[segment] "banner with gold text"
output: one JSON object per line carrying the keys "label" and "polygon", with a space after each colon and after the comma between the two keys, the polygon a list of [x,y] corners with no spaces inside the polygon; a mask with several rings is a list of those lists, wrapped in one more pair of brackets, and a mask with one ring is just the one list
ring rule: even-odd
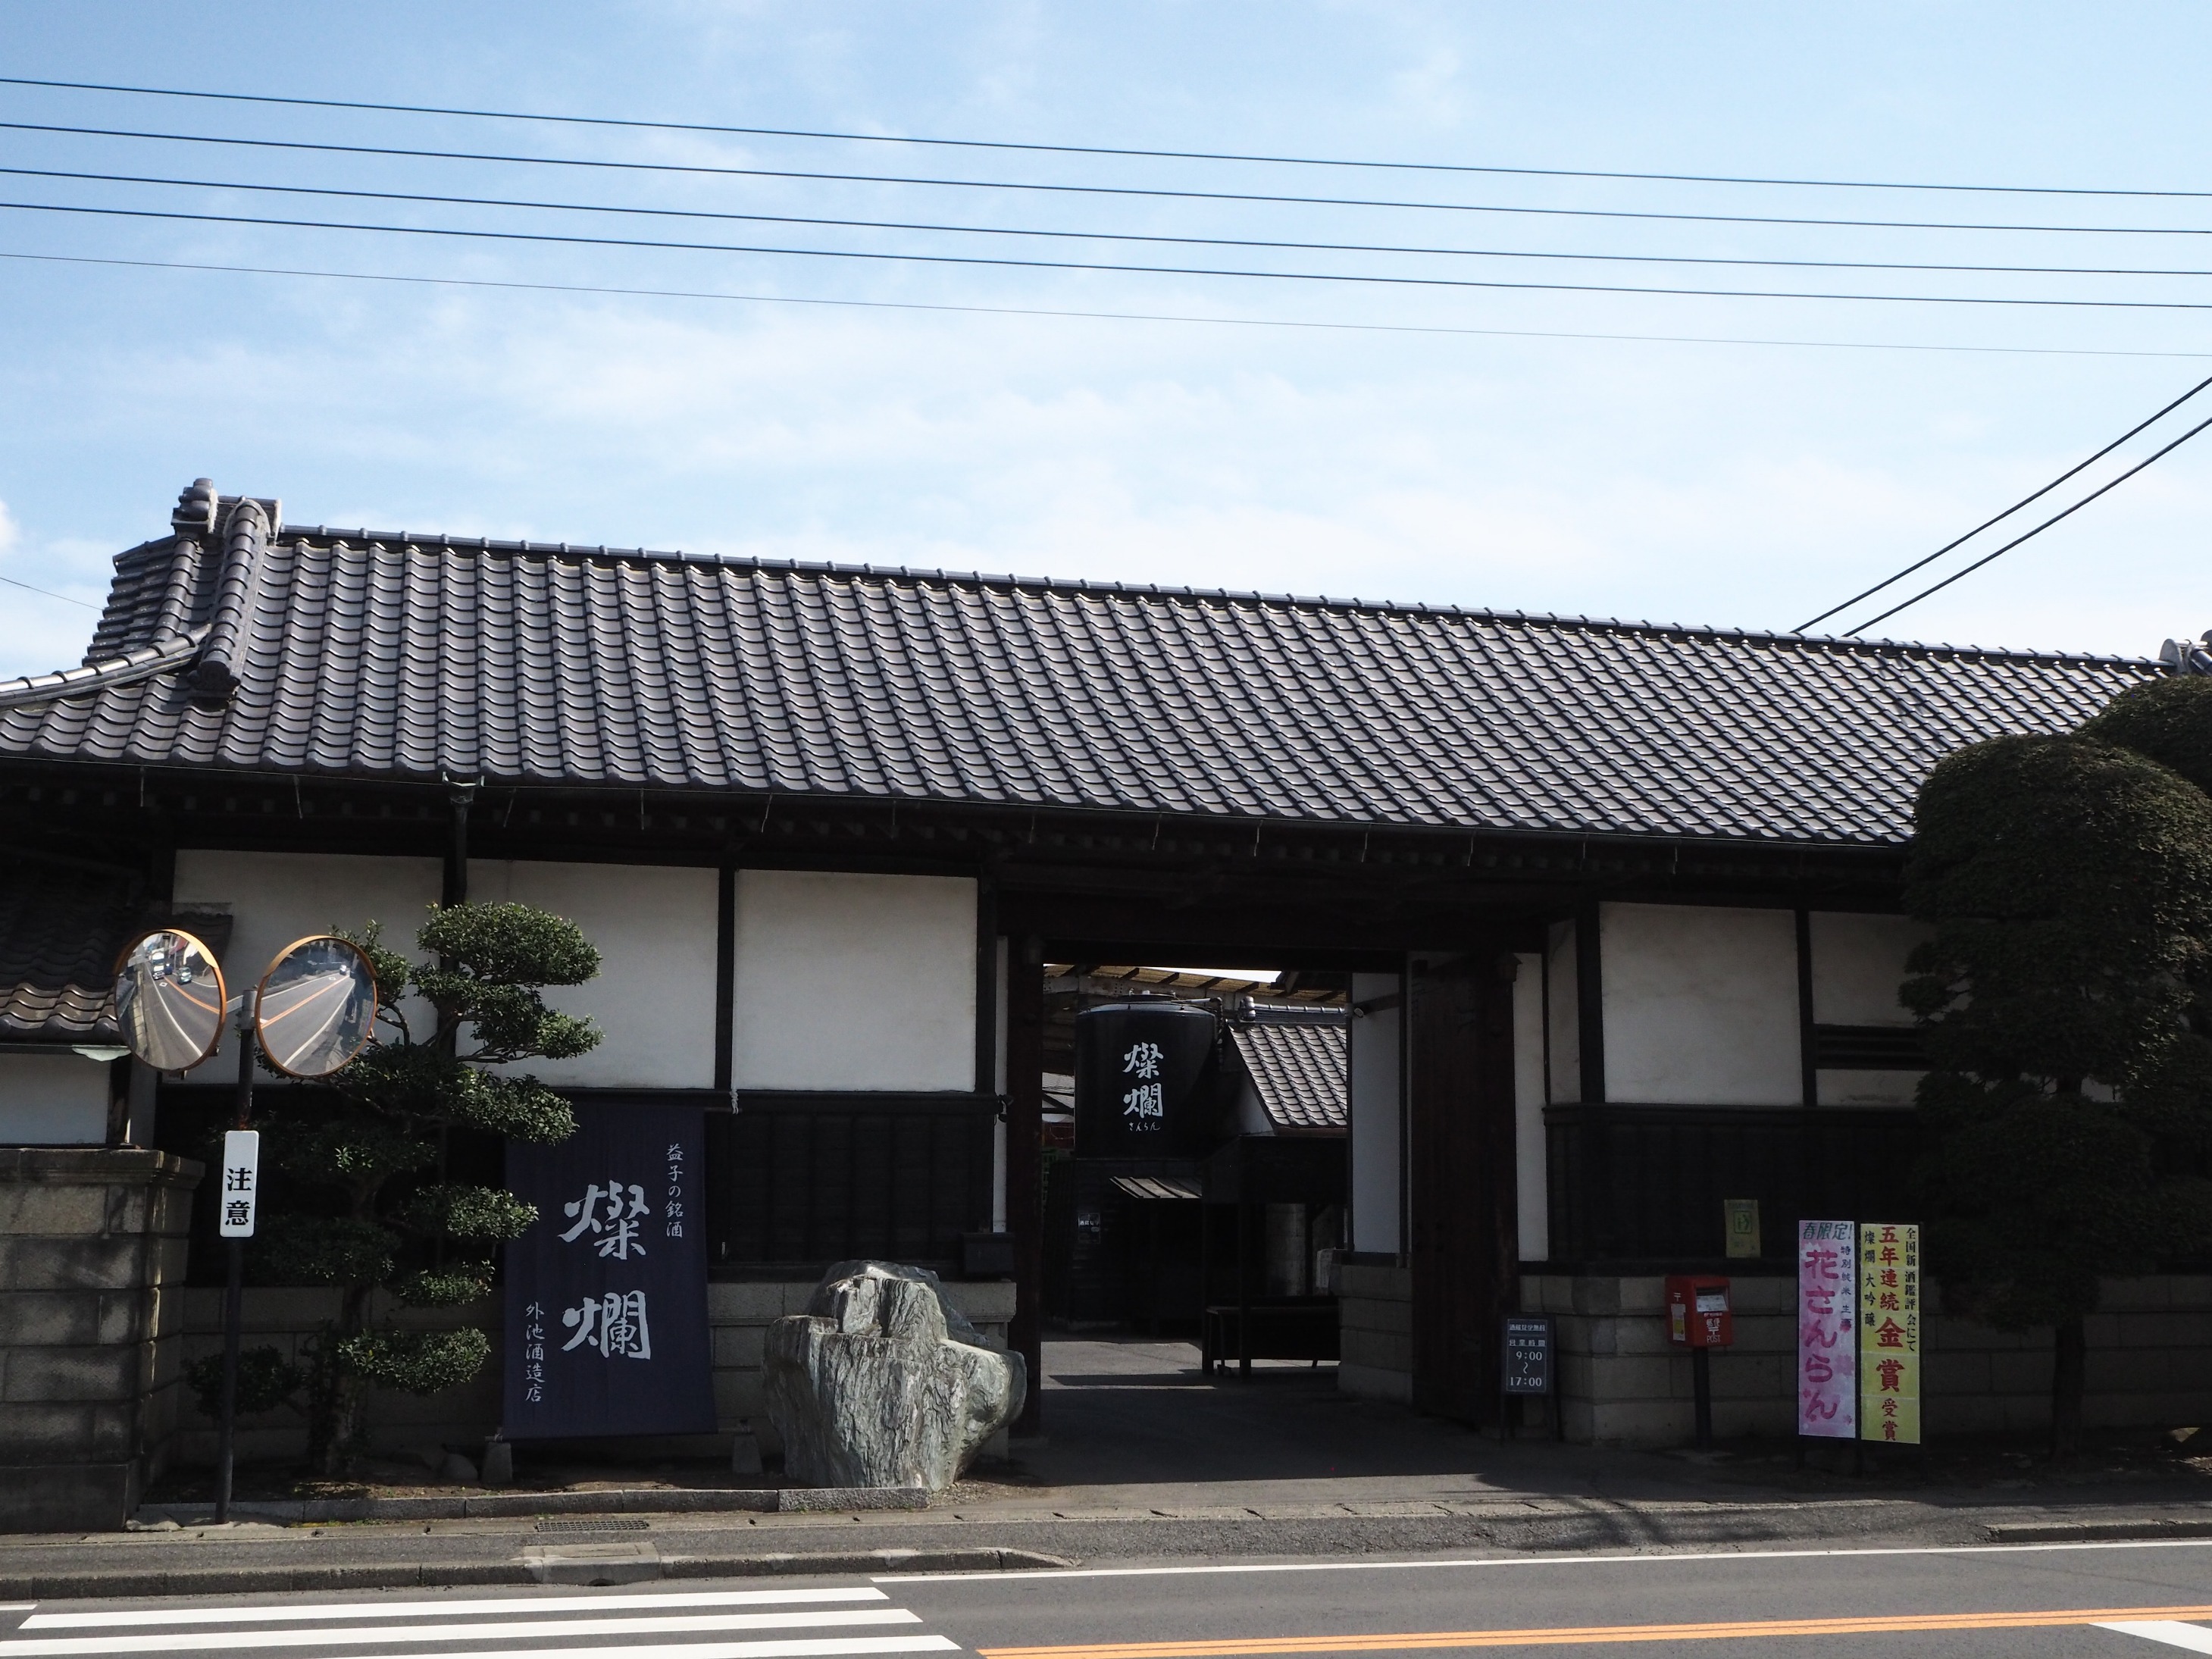
{"label": "banner with gold text", "polygon": [[1858,1277],[1860,1438],[1905,1444],[1920,1444],[1921,1297],[1919,1231],[1917,1224],[1862,1223],[1859,1228]]}

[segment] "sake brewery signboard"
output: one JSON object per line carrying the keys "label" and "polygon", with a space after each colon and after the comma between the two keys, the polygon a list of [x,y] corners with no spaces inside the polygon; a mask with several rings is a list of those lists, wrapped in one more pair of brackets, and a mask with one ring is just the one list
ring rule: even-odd
{"label": "sake brewery signboard", "polygon": [[505,1436],[510,1439],[713,1432],[715,1425],[707,1312],[707,1263],[702,1200],[703,1112],[690,1107],[598,1103],[576,1105],[577,1133],[556,1146],[508,1143],[507,1185],[539,1212],[529,1229],[506,1248]]}
{"label": "sake brewery signboard", "polygon": [[1799,1227],[1796,1365],[1797,1430],[1800,1436],[1850,1439],[1856,1435],[1856,1229],[1851,1221],[1803,1220]]}
{"label": "sake brewery signboard", "polygon": [[1861,1223],[1858,1255],[1858,1319],[1861,1435],[1864,1439],[1916,1445],[1921,1442],[1920,1408],[1921,1335],[1920,1228],[1915,1224]]}

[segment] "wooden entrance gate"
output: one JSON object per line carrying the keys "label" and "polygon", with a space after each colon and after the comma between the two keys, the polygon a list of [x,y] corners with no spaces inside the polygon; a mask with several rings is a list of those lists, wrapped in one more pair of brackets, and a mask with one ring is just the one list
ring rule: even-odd
{"label": "wooden entrance gate", "polygon": [[1518,1308],[1518,1249],[1512,1019],[1515,957],[1502,949],[1412,957],[1407,975],[1407,1085],[1413,1401],[1418,1408],[1481,1426],[1500,1421],[1500,1321]]}

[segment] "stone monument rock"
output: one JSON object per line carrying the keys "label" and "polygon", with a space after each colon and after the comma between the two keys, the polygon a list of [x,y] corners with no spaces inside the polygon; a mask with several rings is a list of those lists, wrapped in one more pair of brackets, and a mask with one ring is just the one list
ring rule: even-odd
{"label": "stone monument rock", "polygon": [[783,1317],[770,1325],[766,1338],[764,1387],[767,1412],[784,1442],[786,1474],[813,1486],[944,1489],[953,1484],[991,1435],[1019,1413],[1028,1384],[1022,1356],[990,1350],[971,1324],[946,1304],[936,1275],[923,1269],[879,1261],[848,1261],[830,1267],[804,1314]]}

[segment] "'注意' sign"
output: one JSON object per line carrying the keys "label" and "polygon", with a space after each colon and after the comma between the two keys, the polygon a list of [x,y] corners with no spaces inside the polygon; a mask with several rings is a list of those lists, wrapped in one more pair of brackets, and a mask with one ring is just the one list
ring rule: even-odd
{"label": "'\u6ce8\u610f' sign", "polygon": [[507,1186],[539,1212],[531,1226],[506,1249],[505,1433],[507,1438],[713,1432],[715,1427],[706,1302],[706,1261],[701,1188],[704,1114],[697,1108],[580,1103],[575,1135],[556,1146],[508,1144]]}
{"label": "'\u6ce8\u610f' sign", "polygon": [[1919,1230],[1917,1224],[1862,1223],[1859,1229],[1858,1285],[1860,1435],[1863,1439],[1911,1444],[1920,1443],[1920,1367],[1921,1314]]}
{"label": "'\u6ce8\u610f' sign", "polygon": [[250,1239],[255,1236],[258,1209],[258,1173],[259,1134],[258,1131],[233,1129],[224,1133],[218,1236],[225,1239]]}
{"label": "'\u6ce8\u610f' sign", "polygon": [[1798,1253],[1797,1408],[1798,1433],[1808,1437],[1851,1438],[1856,1432],[1855,1226],[1851,1221],[1801,1221]]}

